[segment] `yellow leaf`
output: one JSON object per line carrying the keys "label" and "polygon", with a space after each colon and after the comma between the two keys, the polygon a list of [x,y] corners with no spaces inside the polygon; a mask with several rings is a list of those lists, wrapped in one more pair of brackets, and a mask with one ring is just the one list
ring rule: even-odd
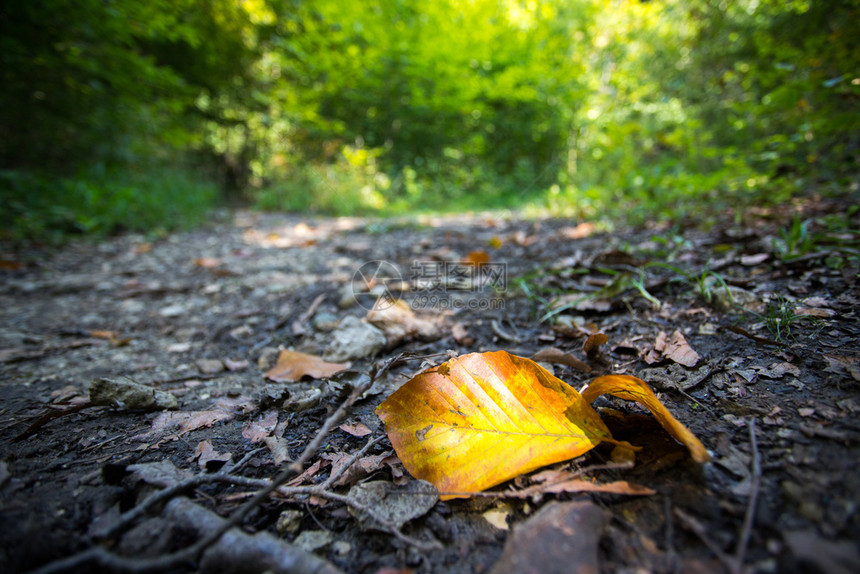
{"label": "yellow leaf", "polygon": [[[588,402],[575,390],[530,360],[498,351],[468,354],[421,373],[406,383],[377,408],[377,413],[386,425],[389,438],[405,468],[415,477],[432,483],[443,493],[461,493],[479,491],[540,467],[579,456],[605,440],[612,441],[609,431]],[[442,499],[455,498],[456,494],[443,495]]]}
{"label": "yellow leaf", "polygon": [[279,355],[275,366],[265,373],[264,377],[275,382],[293,382],[298,381],[306,375],[317,379],[329,377],[349,367],[351,363],[330,363],[317,356],[295,351],[282,350]]}
{"label": "yellow leaf", "polygon": [[710,460],[710,456],[705,448],[699,440],[671,414],[650,389],[645,382],[636,377],[625,375],[606,375],[594,379],[582,392],[582,397],[590,403],[603,394],[609,394],[624,399],[638,402],[650,410],[665,429],[677,440],[686,446],[695,460],[701,464]]}

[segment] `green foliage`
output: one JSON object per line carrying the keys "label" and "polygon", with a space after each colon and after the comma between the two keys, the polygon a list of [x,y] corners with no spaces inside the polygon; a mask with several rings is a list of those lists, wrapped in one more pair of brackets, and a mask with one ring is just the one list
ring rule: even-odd
{"label": "green foliage", "polygon": [[59,179],[9,171],[0,172],[0,191],[5,201],[4,209],[0,213],[0,227],[3,231],[3,239],[19,240],[37,238],[52,242],[60,241],[70,234],[104,235],[120,231],[150,232],[186,227],[201,223],[217,198],[217,188],[211,184],[202,184],[188,172],[173,169],[161,170],[152,169],[140,174],[135,174],[128,170],[112,173],[83,173],[79,177]]}
{"label": "green foliage", "polygon": [[[258,207],[344,214],[530,207],[566,215],[611,217],[624,222],[691,218],[706,222],[726,208],[738,212],[751,203],[784,201],[806,189],[843,189],[856,175],[860,128],[858,113],[860,42],[852,24],[860,19],[859,0],[624,1],[564,0],[525,3],[508,0],[363,0],[346,3],[334,0],[156,0],[144,3],[127,0],[36,1],[4,4],[0,42],[0,167],[47,195],[74,182],[102,198],[105,173],[145,191],[141,178],[160,179],[159,169],[183,171],[189,166],[220,182],[230,199],[251,199]],[[58,212],[89,203],[34,199],[25,206],[64,205],[40,210],[45,228],[104,229],[81,214]],[[160,166],[146,175],[140,165]]]}

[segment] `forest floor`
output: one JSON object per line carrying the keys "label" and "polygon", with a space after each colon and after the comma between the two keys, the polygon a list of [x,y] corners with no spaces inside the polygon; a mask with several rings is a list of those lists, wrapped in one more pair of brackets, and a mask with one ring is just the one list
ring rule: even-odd
{"label": "forest floor", "polygon": [[[708,230],[659,228],[605,233],[587,223],[477,215],[402,221],[308,218],[239,211],[204,229],[153,239],[122,235],[103,242],[76,242],[58,250],[6,249],[0,255],[0,570],[6,571],[341,572],[859,572],[860,447],[858,233],[845,202],[807,199],[776,209],[758,211]],[[418,487],[399,461],[375,409],[388,395],[417,373],[454,355],[501,350],[527,358],[547,347],[556,364],[540,363],[577,389],[604,372],[638,375],[649,384],[672,414],[704,443],[712,460],[700,465],[635,403],[598,398],[614,437],[642,447],[633,466],[613,463],[605,445],[549,468],[596,483],[627,481],[629,493],[551,492],[544,469],[491,488],[492,495],[442,500]],[[399,318],[370,324],[369,309],[390,294],[401,299]],[[275,367],[283,348],[350,364],[348,369],[332,376],[330,365],[288,355]],[[218,541],[199,542],[221,526],[241,523]],[[283,470],[284,485],[267,495],[258,494]]]}

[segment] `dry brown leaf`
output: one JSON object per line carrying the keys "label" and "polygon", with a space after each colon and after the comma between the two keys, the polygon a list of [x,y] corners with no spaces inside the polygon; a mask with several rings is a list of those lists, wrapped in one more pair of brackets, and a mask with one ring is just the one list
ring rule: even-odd
{"label": "dry brown leaf", "polygon": [[848,374],[856,381],[860,381],[860,366],[857,357],[843,356],[832,354],[823,354],[822,356],[827,360],[828,366],[824,371],[839,375]]}
{"label": "dry brown leaf", "polygon": [[608,342],[608,335],[598,332],[589,335],[583,345],[583,351],[590,357],[597,356],[600,352],[600,346]]}
{"label": "dry brown leaf", "polygon": [[[390,456],[391,451],[377,455],[372,455],[361,458],[354,462],[344,473],[336,483],[336,486],[346,486],[354,484],[360,480],[365,478],[374,472],[382,468],[384,460]],[[332,462],[332,467],[331,473],[334,474],[340,472],[341,468],[348,463],[352,455],[345,453],[337,453],[323,456]]]}
{"label": "dry brown leaf", "polygon": [[452,325],[451,330],[452,335],[455,341],[459,344],[465,346],[471,346],[475,342],[473,337],[470,336],[466,328],[463,324],[458,322]]}
{"label": "dry brown leaf", "polygon": [[487,263],[490,261],[490,257],[488,253],[481,250],[471,252],[461,261],[464,263],[478,265]]}
{"label": "dry brown leaf", "polygon": [[688,343],[680,330],[675,330],[671,337],[667,337],[666,333],[661,331],[655,340],[654,349],[660,352],[662,356],[675,362],[688,367],[694,367],[701,357]]}
{"label": "dry brown leaf", "polygon": [[406,301],[398,300],[390,305],[381,298],[367,314],[367,321],[385,334],[388,348],[392,348],[409,338],[416,338],[423,341],[433,341],[443,337],[443,328],[444,316],[439,315],[427,316],[417,316]]}
{"label": "dry brown leaf", "polygon": [[193,264],[194,266],[203,268],[208,269],[212,269],[217,267],[222,264],[219,259],[212,257],[202,257],[194,259]]}
{"label": "dry brown leaf", "polygon": [[164,412],[159,414],[153,421],[151,430],[147,435],[161,431],[169,431],[178,430],[178,434],[182,435],[197,429],[205,427],[210,427],[219,422],[233,418],[233,414],[224,410],[218,409],[211,410],[180,412]]}
{"label": "dry brown leaf", "polygon": [[205,469],[209,462],[217,462],[224,463],[232,458],[232,453],[220,453],[215,450],[209,440],[204,440],[199,443],[194,453],[189,459],[189,461],[197,460],[199,467]]}
{"label": "dry brown leaf", "polygon": [[596,225],[590,222],[583,222],[574,227],[565,227],[559,231],[560,236],[566,239],[571,239],[573,240],[586,238],[593,234],[596,230]]}
{"label": "dry brown leaf", "polygon": [[264,378],[277,382],[296,382],[307,376],[317,379],[321,379],[330,377],[337,373],[350,367],[352,363],[331,363],[325,361],[320,357],[296,351],[283,350],[279,353],[277,364],[264,374]]}
{"label": "dry brown leaf", "polygon": [[589,374],[593,370],[589,365],[572,355],[557,348],[546,348],[539,351],[532,356],[532,360],[556,364],[566,365]]}
{"label": "dry brown leaf", "polygon": [[259,419],[248,421],[242,429],[242,436],[247,439],[253,444],[261,441],[266,437],[271,435],[275,429],[278,423],[278,410],[272,409],[263,414]]}
{"label": "dry brown leaf", "polygon": [[372,433],[373,431],[361,422],[353,424],[343,424],[338,427],[349,434],[356,437],[361,437],[366,436]]}
{"label": "dry brown leaf", "polygon": [[656,494],[655,491],[647,487],[626,481],[616,481],[608,483],[598,483],[575,477],[564,480],[549,482],[533,486],[516,493],[522,497],[527,497],[543,493],[567,493],[598,492],[625,495],[639,496]]}
{"label": "dry brown leaf", "polygon": [[288,448],[288,443],[285,437],[278,436],[267,436],[262,439],[272,454],[274,463],[279,465],[286,461],[290,460]]}

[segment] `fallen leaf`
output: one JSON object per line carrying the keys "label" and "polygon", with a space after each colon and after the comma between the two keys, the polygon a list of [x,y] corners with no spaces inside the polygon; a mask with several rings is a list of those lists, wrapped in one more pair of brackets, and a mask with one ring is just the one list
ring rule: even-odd
{"label": "fallen leaf", "polygon": [[[382,454],[367,456],[360,459],[352,463],[335,483],[336,486],[346,486],[354,484],[365,478],[382,467],[383,461],[391,455],[391,450]],[[353,455],[341,452],[339,453],[330,453],[321,455],[331,461],[332,465],[331,474],[339,473],[343,467],[351,461]]]}
{"label": "fallen leaf", "polygon": [[233,398],[220,398],[213,409],[202,411],[174,412],[168,411],[162,412],[153,420],[151,429],[147,432],[134,436],[131,440],[144,440],[154,437],[161,437],[154,447],[169,439],[175,440],[187,433],[205,427],[210,427],[219,422],[232,419],[238,414],[247,414],[256,407],[256,401],[243,395]]}
{"label": "fallen leaf", "polygon": [[823,354],[823,358],[828,362],[828,366],[824,371],[830,373],[839,375],[848,374],[856,381],[860,381],[860,366],[856,357]]}
{"label": "fallen leaf", "polygon": [[628,375],[606,375],[594,379],[582,392],[582,397],[590,403],[603,394],[608,394],[622,399],[636,401],[650,410],[661,425],[677,440],[686,446],[695,460],[701,464],[710,460],[710,456],[700,441],[670,413],[644,381],[636,377]]}
{"label": "fallen leaf", "polygon": [[350,424],[340,424],[339,428],[345,432],[353,436],[357,437],[361,437],[366,436],[374,432],[362,423]]}
{"label": "fallen leaf", "polygon": [[583,346],[583,351],[590,357],[597,356],[600,352],[600,346],[608,342],[608,337],[605,333],[594,333],[588,336]]}
{"label": "fallen leaf", "polygon": [[782,378],[786,374],[790,374],[794,376],[799,377],[801,373],[799,367],[787,362],[780,363],[775,363],[766,368],[758,368],[758,374],[767,378],[776,379]]}
{"label": "fallen leaf", "polygon": [[189,461],[197,460],[198,466],[202,469],[206,469],[209,462],[225,463],[232,458],[232,453],[220,453],[216,451],[209,440],[204,440],[199,442],[194,454],[189,459]]}
{"label": "fallen leaf", "polygon": [[316,475],[322,468],[330,465],[330,461],[322,459],[319,459],[298,476],[285,483],[289,487],[296,486],[307,483],[308,480]]}
{"label": "fallen leaf", "polygon": [[279,465],[286,461],[290,460],[287,439],[280,436],[267,436],[262,439],[264,443],[269,449],[273,456],[274,464]]}
{"label": "fallen leaf", "polygon": [[755,266],[760,264],[768,260],[772,256],[768,253],[757,253],[759,254],[745,255],[740,256],[740,264],[744,266]]}
{"label": "fallen leaf", "polygon": [[223,364],[227,370],[232,372],[244,370],[249,366],[249,362],[246,360],[233,360],[228,358],[223,360]]}
{"label": "fallen leaf", "polygon": [[201,257],[193,260],[193,266],[209,269],[217,268],[222,262],[218,259],[213,257]]}
{"label": "fallen leaf", "polygon": [[568,366],[587,373],[591,372],[592,368],[587,364],[574,356],[557,348],[546,348],[539,351],[532,356],[532,360],[556,364],[560,364]]}
{"label": "fallen leaf", "polygon": [[498,351],[465,355],[418,374],[391,395],[376,410],[403,465],[414,477],[434,483],[445,499],[466,496],[543,466],[577,457],[604,441],[622,445],[629,450],[636,447],[613,440],[607,428],[590,404],[598,395],[605,393],[644,404],[671,435],[687,446],[696,462],[706,462],[709,456],[703,445],[669,413],[643,381],[633,376],[611,375],[597,378],[580,394],[531,360]]}
{"label": "fallen leaf", "polygon": [[560,230],[559,234],[562,238],[569,239],[581,239],[586,238],[593,234],[596,230],[596,224],[589,222],[583,222],[574,227],[566,227]]}
{"label": "fallen leaf", "polygon": [[580,478],[572,478],[570,479],[531,487],[521,492],[525,495],[530,496],[540,493],[570,493],[597,492],[624,495],[642,496],[655,494],[655,491],[647,487],[626,481],[616,481],[608,483],[597,483]]}
{"label": "fallen leaf", "polygon": [[689,367],[694,367],[701,357],[697,352],[693,350],[687,342],[683,334],[680,330],[676,330],[668,339],[666,333],[662,331],[657,336],[654,346],[655,350],[660,352],[662,356],[682,365]]}
{"label": "fallen leaf", "polygon": [[475,342],[474,338],[470,336],[466,328],[463,324],[458,322],[452,325],[451,332],[454,339],[458,344],[465,346],[471,346]]}
{"label": "fallen leaf", "polygon": [[196,359],[195,363],[202,374],[215,374],[224,370],[224,366],[221,360],[217,359],[204,359]]}
{"label": "fallen leaf", "polygon": [[278,411],[273,409],[263,414],[259,419],[250,421],[242,428],[242,436],[247,439],[253,444],[261,441],[266,437],[270,436],[274,431],[278,423]]}
{"label": "fallen leaf", "polygon": [[12,271],[17,270],[23,269],[24,265],[19,261],[11,260],[3,258],[5,259],[0,259],[0,270]]}
{"label": "fallen leaf", "polygon": [[828,318],[836,316],[836,311],[831,309],[815,308],[796,308],[793,315],[805,317],[820,318]]}
{"label": "fallen leaf", "polygon": [[392,394],[376,411],[386,426],[389,438],[405,468],[415,477],[433,483],[448,498],[456,498],[457,493],[479,491],[540,467],[579,456],[610,437],[609,431],[588,403],[571,387],[528,359],[499,351],[480,354],[475,353],[456,358],[417,375]]}
{"label": "fallen leaf", "polygon": [[317,379],[327,378],[350,367],[350,363],[331,363],[325,361],[320,357],[296,351],[282,350],[278,357],[277,364],[264,374],[264,378],[277,382],[296,382],[307,376]]}
{"label": "fallen leaf", "polygon": [[471,252],[461,261],[464,263],[478,265],[487,263],[490,261],[490,257],[488,253],[484,251],[480,250]]}

